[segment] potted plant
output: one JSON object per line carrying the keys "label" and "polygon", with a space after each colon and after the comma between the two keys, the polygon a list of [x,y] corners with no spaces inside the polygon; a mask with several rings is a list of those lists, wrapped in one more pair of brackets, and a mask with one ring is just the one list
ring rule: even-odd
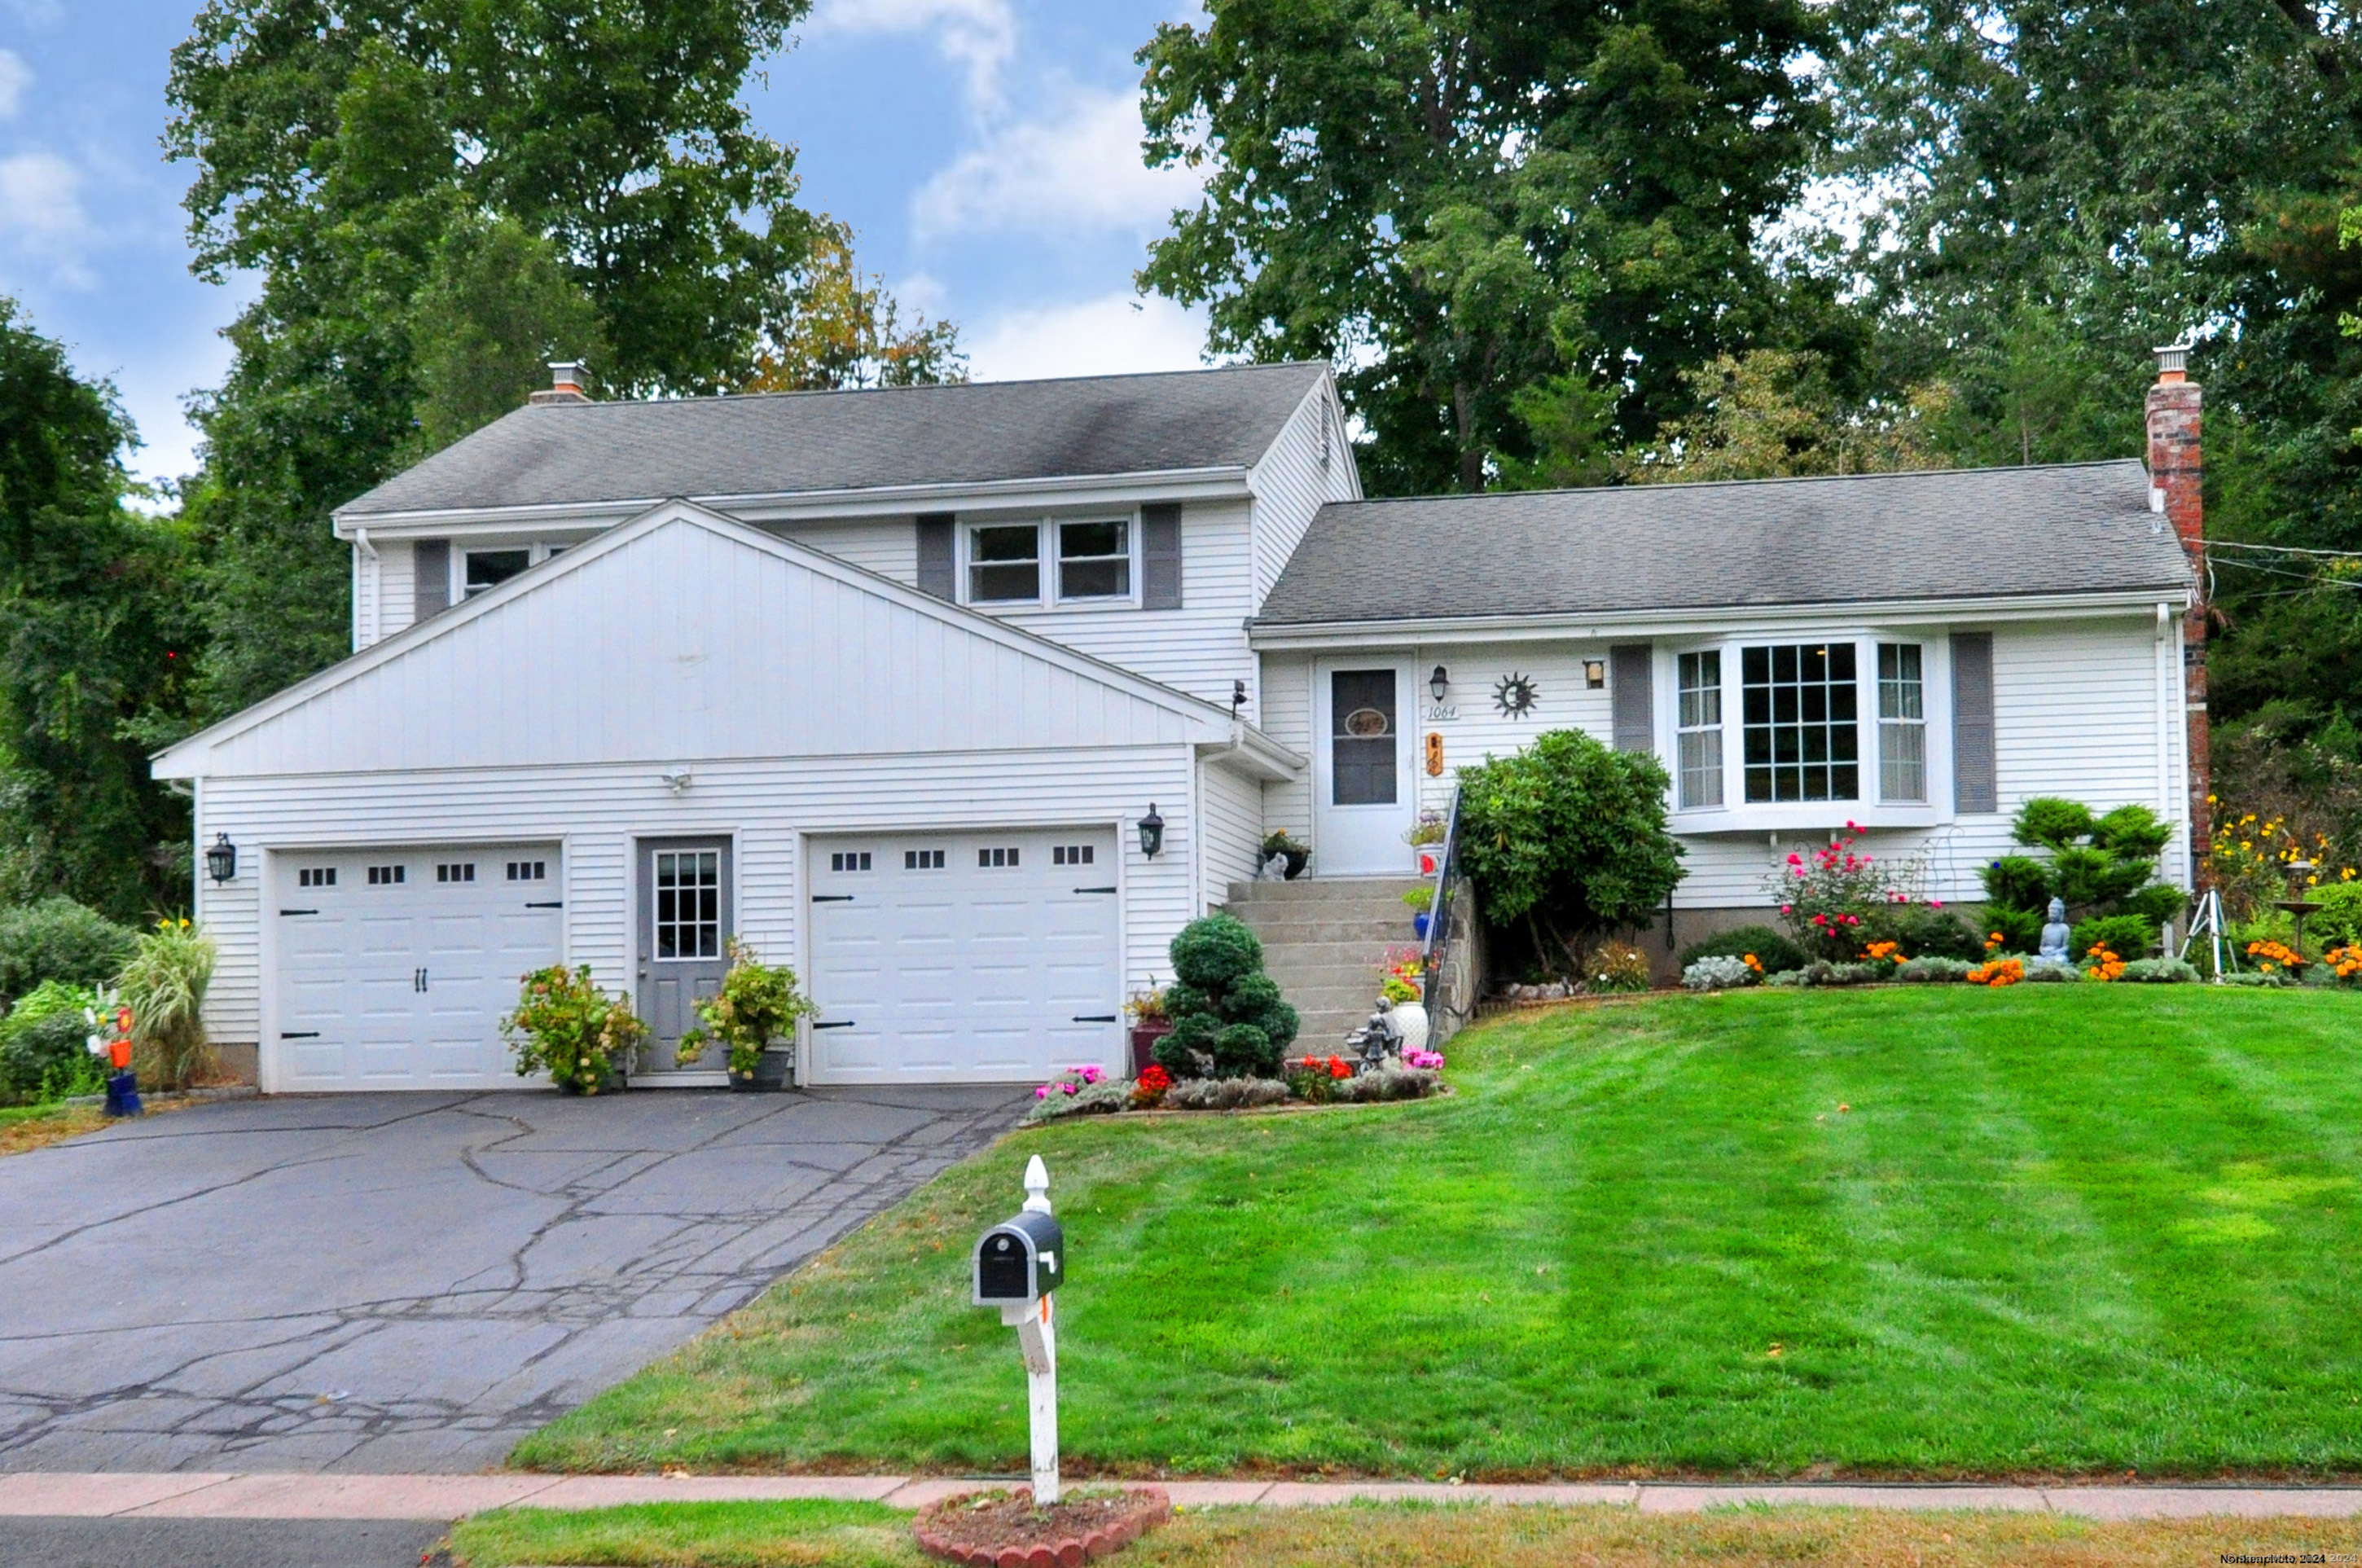
{"label": "potted plant", "polygon": [[1433,876],[1437,868],[1436,861],[1447,831],[1447,826],[1440,813],[1432,810],[1422,810],[1416,823],[1405,834],[1405,840],[1413,849],[1415,873],[1424,876]]}
{"label": "potted plant", "polygon": [[1275,856],[1285,856],[1284,878],[1293,880],[1301,876],[1308,862],[1311,850],[1283,829],[1268,834],[1262,844],[1262,859],[1266,862]]}
{"label": "potted plant", "polygon": [[1423,1002],[1423,960],[1417,951],[1399,949],[1391,954],[1383,972],[1381,995],[1391,1006],[1391,1015],[1403,1052],[1424,1049],[1431,1032],[1431,1022]]}
{"label": "potted plant", "polygon": [[1137,1079],[1154,1066],[1154,1049],[1157,1042],[1172,1032],[1173,1025],[1166,1009],[1164,992],[1152,983],[1148,988],[1135,993],[1127,1000],[1124,1010],[1131,1021],[1129,1045],[1132,1076]]}
{"label": "potted plant", "polygon": [[1407,890],[1402,895],[1403,901],[1414,911],[1414,928],[1418,938],[1424,941],[1429,932],[1434,898],[1433,886],[1423,884]]}
{"label": "potted plant", "polygon": [[793,1058],[791,1048],[772,1050],[773,1042],[790,1041],[796,1021],[817,1009],[800,990],[797,975],[785,966],[766,966],[751,946],[734,937],[726,944],[731,965],[717,993],[694,1004],[702,1023],[684,1032],[677,1050],[677,1062],[685,1066],[693,1063],[712,1041],[725,1045],[730,1088],[734,1091],[777,1090],[785,1087]]}
{"label": "potted plant", "polygon": [[608,997],[594,985],[587,964],[571,970],[557,965],[525,975],[518,1008],[501,1021],[501,1029],[514,1051],[519,1077],[546,1070],[561,1092],[590,1095],[622,1086],[620,1064],[647,1033],[647,1026],[633,1012],[625,996]]}

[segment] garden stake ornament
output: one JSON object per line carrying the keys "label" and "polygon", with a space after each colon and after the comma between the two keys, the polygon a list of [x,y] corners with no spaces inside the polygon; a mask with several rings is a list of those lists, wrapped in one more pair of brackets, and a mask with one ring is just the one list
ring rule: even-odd
{"label": "garden stake ornament", "polygon": [[90,1054],[105,1061],[109,1068],[104,1113],[110,1117],[127,1117],[142,1115],[144,1108],[138,1092],[136,1075],[131,1070],[133,1016],[130,1007],[121,1005],[114,993],[101,986],[94,1006],[84,1009],[84,1020],[92,1031],[85,1041]]}
{"label": "garden stake ornament", "polygon": [[1058,1457],[1054,1291],[1063,1281],[1064,1231],[1053,1215],[1047,1194],[1049,1180],[1044,1162],[1036,1154],[1030,1159],[1022,1179],[1028,1196],[1020,1213],[988,1231],[977,1244],[973,1262],[974,1306],[999,1306],[1004,1325],[1015,1328],[1027,1373],[1032,1503],[1038,1507],[1060,1501]]}

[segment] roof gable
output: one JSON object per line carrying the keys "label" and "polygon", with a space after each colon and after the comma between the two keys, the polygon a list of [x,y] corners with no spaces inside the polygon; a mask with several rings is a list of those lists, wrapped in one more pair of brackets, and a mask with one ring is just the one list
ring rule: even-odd
{"label": "roof gable", "polygon": [[181,743],[158,756],[159,778],[443,768],[1205,742],[1228,736],[1228,716],[1211,705],[687,502],[673,502]]}
{"label": "roof gable", "polygon": [[674,495],[716,500],[920,487],[984,486],[1065,478],[1249,469],[1264,455],[1311,387],[1330,374],[1325,364],[1307,363],[1141,375],[802,393],[536,405],[516,410],[339,508],[337,517],[361,523],[383,514],[648,502]]}
{"label": "roof gable", "polygon": [[2149,507],[2147,473],[2136,460],[2089,464],[1473,495],[1328,504],[1318,515],[1255,619],[1258,627],[1416,620],[1606,615],[1652,611],[2187,590],[2191,573],[2176,536]]}

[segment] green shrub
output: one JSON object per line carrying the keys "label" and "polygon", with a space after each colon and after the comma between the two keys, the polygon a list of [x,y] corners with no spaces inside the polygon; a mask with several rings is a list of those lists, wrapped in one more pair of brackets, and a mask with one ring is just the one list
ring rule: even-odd
{"label": "green shrub", "polygon": [[2323,907],[2307,920],[2308,933],[2316,936],[2323,949],[2362,943],[2362,881],[2335,883],[2314,889],[2313,898]]}
{"label": "green shrub", "polygon": [[1752,953],[1767,976],[1803,967],[1807,959],[1804,952],[1784,934],[1767,925],[1749,925],[1710,936],[1683,949],[1680,956],[1683,969],[1706,957],[1742,957]]}
{"label": "green shrub", "polygon": [[201,1011],[216,960],[212,936],[187,920],[164,919],[137,939],[134,951],[118,977],[123,1004],[131,1010],[133,1046],[145,1057],[144,1070],[158,1087],[184,1088],[204,1059],[206,1041]]}
{"label": "green shrub", "polygon": [[2097,823],[2089,807],[2074,801],[2052,798],[2035,798],[2024,801],[2013,823],[2014,838],[2018,844],[2064,849],[2092,834]]}
{"label": "green shrub", "polygon": [[1683,878],[1682,850],[1666,827],[1668,775],[1655,757],[1644,752],[1617,752],[1579,731],[1544,733],[1523,751],[1462,770],[1460,778],[1460,858],[1473,882],[1487,921],[1524,925],[1541,963],[1559,973],[1600,933],[1650,922]]}
{"label": "green shrub", "polygon": [[1285,1103],[1290,1099],[1289,1086],[1282,1079],[1253,1077],[1178,1079],[1166,1093],[1163,1103],[1171,1110],[1220,1110],[1253,1109]]}
{"label": "green shrub", "polygon": [[1975,931],[1954,911],[1921,903],[1905,903],[1873,911],[1866,923],[1866,941],[1894,940],[1907,958],[1931,957],[1976,960],[1983,957],[1984,935]]}
{"label": "green shrub", "polygon": [[2086,920],[2072,927],[2070,944],[2070,955],[2081,964],[2095,945],[2102,945],[2126,961],[2147,956],[2159,946],[2160,927],[2139,914],[2119,914]]}
{"label": "green shrub", "polygon": [[1421,1099],[1435,1094],[1441,1085],[1440,1073],[1430,1069],[1399,1067],[1390,1062],[1373,1071],[1331,1083],[1330,1097],[1340,1103],[1375,1103]]}
{"label": "green shrub", "polygon": [[[2126,958],[2149,951],[2161,922],[2181,912],[2186,899],[2180,889],[2153,882],[2158,856],[2174,831],[2145,805],[2125,805],[2098,816],[2080,802],[2038,797],[2023,802],[2012,824],[2014,842],[2046,856],[2014,854],[1993,861],[1981,873],[1986,894],[1986,930],[2004,933],[2004,950],[2034,951],[2052,898],[2061,899],[2075,927],[2073,955],[2080,960],[2093,940],[2081,933],[2106,920],[2121,917],[2126,923],[2104,928],[2116,933],[2109,945]],[[2114,939],[2133,943],[2131,949],[2114,946]],[[2143,933],[2128,936],[2136,920]]]}
{"label": "green shrub", "polygon": [[1887,978],[1895,966],[1886,963],[1834,963],[1825,960],[1816,960],[1798,971],[1797,983],[1806,987],[1851,987],[1864,985]]}
{"label": "green shrub", "polygon": [[83,1010],[95,1004],[95,993],[88,988],[49,980],[23,997],[0,1022],[0,1103],[53,1099],[83,1089],[91,1080],[103,1084],[103,1073],[86,1049],[90,1025]]}
{"label": "green shrub", "polygon": [[2078,983],[2085,979],[2082,970],[2071,964],[2041,964],[2029,961],[2025,966],[2024,980],[2028,983]]}
{"label": "green shrub", "polygon": [[1294,1042],[1299,1026],[1298,1015],[1263,969],[1263,947],[1253,931],[1232,916],[1217,914],[1191,922],[1175,937],[1169,950],[1176,979],[1165,991],[1165,1007],[1175,1027],[1155,1045],[1156,1059],[1175,1080],[1201,1077],[1272,1079],[1276,1077],[1287,1046]]}
{"label": "green shrub", "polygon": [[111,982],[134,951],[138,933],[69,899],[57,896],[30,904],[0,911],[0,1004],[28,995],[47,981],[86,987]]}
{"label": "green shrub", "polygon": [[1988,905],[1981,912],[1987,938],[1998,932],[2003,940],[1992,950],[2001,953],[2033,953],[2038,951],[2040,932],[2047,920],[2042,912]]}

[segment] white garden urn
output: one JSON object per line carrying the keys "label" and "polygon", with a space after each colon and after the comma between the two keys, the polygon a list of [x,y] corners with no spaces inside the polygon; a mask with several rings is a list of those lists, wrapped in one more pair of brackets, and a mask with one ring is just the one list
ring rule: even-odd
{"label": "white garden urn", "polygon": [[1421,999],[1395,1004],[1389,1016],[1400,1040],[1400,1049],[1407,1055],[1411,1052],[1425,1049],[1430,1033],[1429,1018]]}

